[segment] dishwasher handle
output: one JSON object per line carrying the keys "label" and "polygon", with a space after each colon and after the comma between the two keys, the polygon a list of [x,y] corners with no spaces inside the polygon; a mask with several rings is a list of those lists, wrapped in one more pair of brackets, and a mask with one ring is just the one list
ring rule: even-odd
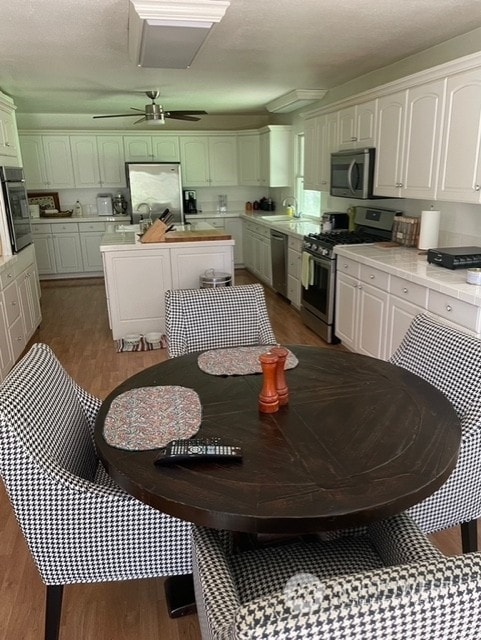
{"label": "dishwasher handle", "polygon": [[271,236],[270,234],[271,239],[277,240],[280,241],[285,241],[286,237],[287,238],[286,234],[278,233],[275,232],[271,230]]}

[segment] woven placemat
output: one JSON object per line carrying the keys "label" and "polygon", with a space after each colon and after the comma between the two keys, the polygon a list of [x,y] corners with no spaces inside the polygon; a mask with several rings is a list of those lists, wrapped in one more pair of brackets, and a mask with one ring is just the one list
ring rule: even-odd
{"label": "woven placemat", "polygon": [[120,395],[113,400],[104,422],[104,437],[107,443],[118,448],[133,450],[145,450],[163,447],[172,440],[182,438],[188,438],[197,433],[201,422],[201,405],[197,393],[191,389],[179,386],[159,386],[157,387],[146,387],[130,390]]}
{"label": "woven placemat", "polygon": [[[198,365],[200,369],[206,373],[213,375],[248,375],[262,372],[261,366],[259,360],[259,356],[269,351],[270,348],[277,345],[262,345],[260,346],[225,348],[206,351],[199,355],[198,360]],[[288,349],[288,354],[285,365],[285,369],[290,369],[298,366],[298,358]]]}

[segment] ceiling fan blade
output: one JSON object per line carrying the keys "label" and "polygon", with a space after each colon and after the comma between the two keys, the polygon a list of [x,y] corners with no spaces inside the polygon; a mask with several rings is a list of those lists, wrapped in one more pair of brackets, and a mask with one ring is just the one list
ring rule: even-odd
{"label": "ceiling fan blade", "polygon": [[189,121],[199,121],[200,119],[201,118],[197,117],[185,115],[177,114],[179,115],[173,115],[172,112],[168,112],[164,113],[164,118],[167,118],[180,120]]}
{"label": "ceiling fan blade", "polygon": [[174,111],[170,110],[166,112],[168,113],[173,117],[177,116],[178,115],[207,115],[207,112],[203,110],[178,110]]}
{"label": "ceiling fan blade", "polygon": [[[146,117],[145,116],[141,118],[133,123],[133,124],[137,124],[146,120]],[[136,115],[138,115],[137,113]]]}
{"label": "ceiling fan blade", "polygon": [[129,107],[133,110],[138,111],[142,113],[146,112],[145,111],[145,109],[141,109],[132,107]]}
{"label": "ceiling fan blade", "polygon": [[136,113],[131,113],[127,114],[123,114],[107,115],[93,116],[94,119],[99,118],[108,118],[121,117],[134,116],[138,116],[138,114]]}

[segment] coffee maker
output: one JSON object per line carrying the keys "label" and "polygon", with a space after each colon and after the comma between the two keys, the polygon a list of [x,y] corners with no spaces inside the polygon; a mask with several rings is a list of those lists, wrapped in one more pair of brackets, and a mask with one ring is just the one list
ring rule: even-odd
{"label": "coffee maker", "polygon": [[197,204],[196,191],[192,190],[183,190],[183,204],[184,214],[193,214],[197,213]]}

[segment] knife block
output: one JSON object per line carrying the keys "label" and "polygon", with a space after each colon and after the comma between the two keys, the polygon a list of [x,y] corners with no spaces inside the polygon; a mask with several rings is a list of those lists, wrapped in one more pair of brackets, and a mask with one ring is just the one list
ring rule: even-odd
{"label": "knife block", "polygon": [[146,232],[141,236],[140,241],[142,243],[146,243],[165,242],[165,234],[167,229],[167,225],[160,220],[156,219]]}

